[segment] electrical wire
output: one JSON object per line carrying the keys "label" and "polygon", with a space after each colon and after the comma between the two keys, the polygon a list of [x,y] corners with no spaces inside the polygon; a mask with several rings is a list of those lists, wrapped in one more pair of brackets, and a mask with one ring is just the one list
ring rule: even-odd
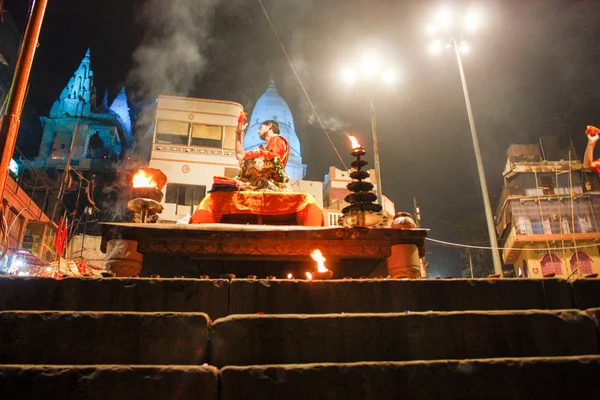
{"label": "electrical wire", "polygon": [[311,99],[289,56],[284,45],[281,40],[267,11],[264,6],[262,0],[258,0],[258,1],[273,32],[289,64],[305,95],[307,100],[313,111],[322,129],[337,155],[345,169],[345,170],[349,170],[343,159],[327,131]]}
{"label": "electrical wire", "polygon": [[[471,245],[456,243],[429,238],[424,239],[433,243],[455,247],[468,248],[474,249],[489,250],[493,250],[497,251],[502,250],[512,250],[515,248],[495,247],[483,246]],[[555,251],[577,249],[592,247],[597,247],[597,244],[592,244],[588,245],[583,245],[563,247],[552,248],[544,249],[547,250],[551,250]]]}

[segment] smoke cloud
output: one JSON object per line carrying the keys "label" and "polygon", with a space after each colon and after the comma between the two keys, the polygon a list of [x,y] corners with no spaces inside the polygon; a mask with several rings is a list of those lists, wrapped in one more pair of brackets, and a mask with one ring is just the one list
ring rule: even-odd
{"label": "smoke cloud", "polygon": [[204,72],[207,60],[204,54],[211,42],[210,38],[216,6],[220,0],[150,0],[144,5],[137,22],[146,29],[140,46],[133,54],[133,67],[129,75],[129,80],[138,90],[139,98],[146,101],[154,100],[160,94],[180,95],[184,96],[189,95],[194,85]]}

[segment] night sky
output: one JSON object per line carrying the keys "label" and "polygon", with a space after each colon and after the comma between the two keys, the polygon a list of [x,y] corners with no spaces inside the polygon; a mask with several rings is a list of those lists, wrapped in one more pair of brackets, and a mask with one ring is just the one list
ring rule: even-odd
{"label": "night sky", "polygon": [[[381,0],[262,0],[319,115],[347,165],[351,160],[345,133],[354,133],[372,155],[368,93],[375,92],[384,192],[395,203],[397,211],[412,211],[414,197],[420,202],[423,227],[431,229],[429,237],[450,242],[487,244],[488,238],[474,153],[457,64],[452,50],[435,57],[426,52],[431,40],[423,29],[444,4],[461,13],[475,6],[484,18],[479,32],[466,37],[473,49],[463,60],[475,117],[492,206],[495,210],[500,194],[507,147],[512,143],[537,143],[539,136],[556,136],[573,141],[581,159],[585,146],[585,125],[600,125],[600,33],[600,1],[564,0],[449,2]],[[32,83],[41,115],[45,115],[90,46],[95,82],[100,97],[108,89],[111,100],[125,85],[144,133],[144,112],[159,93],[238,101],[250,112],[259,96],[265,91],[270,74],[292,112],[308,170],[306,179],[322,181],[329,166],[343,167],[319,125],[268,23],[258,0],[50,0],[32,73]],[[379,51],[385,63],[399,72],[403,79],[391,88],[377,84],[349,87],[339,80],[339,71],[344,64],[357,64],[365,50]],[[427,243],[431,276],[460,276],[461,265],[459,249]],[[5,7],[23,27],[28,0],[5,0]]]}

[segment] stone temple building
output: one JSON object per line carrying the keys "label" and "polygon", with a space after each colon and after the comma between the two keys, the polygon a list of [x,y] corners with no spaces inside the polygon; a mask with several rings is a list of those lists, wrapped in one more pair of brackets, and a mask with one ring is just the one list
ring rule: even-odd
{"label": "stone temple building", "polygon": [[43,135],[38,154],[34,162],[35,167],[64,169],[68,158],[73,169],[84,171],[109,172],[116,169],[116,163],[125,156],[126,150],[132,143],[132,128],[126,94],[123,88],[109,107],[106,93],[102,102],[97,104],[97,93],[94,84],[94,73],[91,67],[90,49],[88,49],[80,64],[51,108],[49,116],[41,118],[43,129]]}

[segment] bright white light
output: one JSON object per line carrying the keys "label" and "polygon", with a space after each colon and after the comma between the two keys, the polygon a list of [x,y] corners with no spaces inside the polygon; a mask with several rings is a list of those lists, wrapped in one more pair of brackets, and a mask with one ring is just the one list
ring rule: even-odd
{"label": "bright white light", "polygon": [[379,64],[377,59],[372,57],[368,57],[364,58],[361,64],[361,69],[363,73],[367,76],[372,76],[376,74],[378,70]]}
{"label": "bright white light", "polygon": [[20,268],[24,266],[24,263],[22,259],[20,258],[14,258],[11,264],[11,267],[14,268]]}
{"label": "bright white light", "polygon": [[465,29],[470,31],[474,31],[478,29],[480,25],[480,19],[478,15],[476,14],[471,12],[463,17],[463,19],[462,24]]}
{"label": "bright white light", "polygon": [[395,72],[391,70],[386,70],[382,75],[382,80],[385,84],[389,84],[390,85],[396,82],[397,81],[397,77]]}
{"label": "bright white light", "polygon": [[439,54],[442,52],[443,48],[441,40],[435,40],[430,44],[429,49],[430,53],[434,54],[435,55]]}
{"label": "bright white light", "polygon": [[430,35],[433,35],[437,33],[438,32],[438,28],[436,25],[432,24],[428,24],[426,27],[426,33]]}
{"label": "bright white light", "polygon": [[344,68],[346,69],[342,70],[341,77],[344,82],[350,84],[355,84],[357,79],[356,74],[353,70],[349,68]]}
{"label": "bright white light", "polygon": [[471,47],[467,42],[463,41],[460,44],[460,50],[463,54],[467,54],[471,51]]}
{"label": "bright white light", "polygon": [[447,29],[448,28],[452,25],[452,14],[450,10],[448,9],[444,9],[446,10],[442,10],[438,16],[438,22],[440,26]]}

